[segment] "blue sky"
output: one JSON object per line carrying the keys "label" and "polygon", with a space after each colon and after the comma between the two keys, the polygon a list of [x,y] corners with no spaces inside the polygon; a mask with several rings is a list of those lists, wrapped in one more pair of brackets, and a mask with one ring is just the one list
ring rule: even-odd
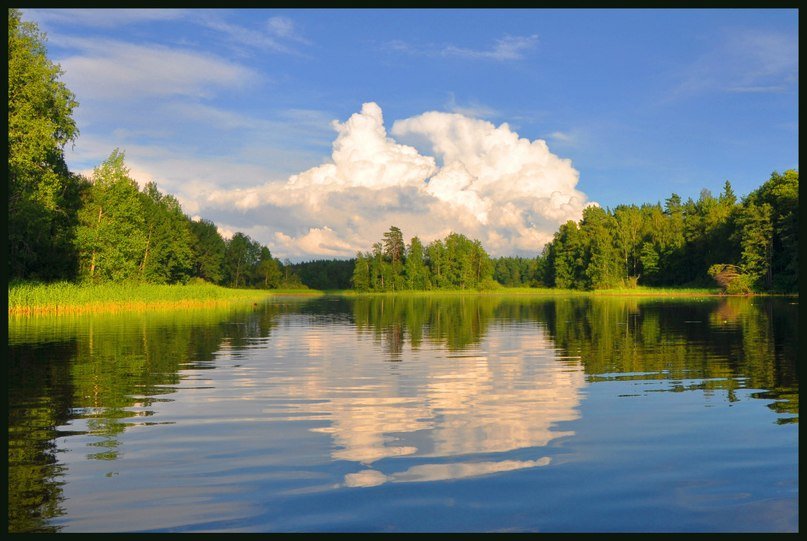
{"label": "blue sky", "polygon": [[563,221],[579,218],[584,206],[663,201],[673,192],[696,199],[703,187],[718,193],[727,179],[743,197],[777,171],[798,167],[798,14],[796,9],[630,10],[356,10],[75,10],[25,9],[22,15],[46,32],[49,57],[62,65],[64,81],[77,96],[80,137],[66,153],[70,169],[88,173],[116,148],[124,149],[132,175],[140,182],[154,180],[162,191],[176,195],[187,214],[213,220],[225,236],[241,230],[271,249],[275,256],[296,261],[324,257],[348,257],[371,246],[391,224],[428,242],[454,230],[479,239],[493,255],[535,255]]}

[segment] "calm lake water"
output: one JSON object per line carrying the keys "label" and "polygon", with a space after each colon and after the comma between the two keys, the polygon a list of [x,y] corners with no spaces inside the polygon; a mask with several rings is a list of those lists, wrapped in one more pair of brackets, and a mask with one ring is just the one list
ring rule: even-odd
{"label": "calm lake water", "polygon": [[718,532],[798,532],[798,300],[778,298],[715,298],[693,299],[439,296],[368,298],[276,298],[255,306],[215,310],[9,319],[8,531],[315,532],[357,531]]}

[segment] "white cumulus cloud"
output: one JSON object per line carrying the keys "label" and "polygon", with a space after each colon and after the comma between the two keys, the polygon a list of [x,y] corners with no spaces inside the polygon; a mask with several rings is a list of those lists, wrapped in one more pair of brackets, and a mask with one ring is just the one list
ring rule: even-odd
{"label": "white cumulus cloud", "polygon": [[[271,181],[259,186],[199,191],[181,196],[195,211],[216,221],[215,213],[227,209],[229,222],[221,227],[243,231],[268,246],[277,256],[298,259],[354,256],[357,250],[367,251],[392,224],[401,228],[407,240],[417,234],[425,243],[455,231],[480,240],[491,255],[536,255],[562,222],[579,218],[588,202],[585,194],[575,188],[580,176],[569,161],[552,154],[544,141],[522,138],[506,124],[499,125],[455,113],[429,112],[410,118],[396,121],[388,135],[380,106],[370,101],[346,121],[333,123],[336,134],[330,161],[279,181]],[[244,218],[239,224],[235,218],[240,212]]]}

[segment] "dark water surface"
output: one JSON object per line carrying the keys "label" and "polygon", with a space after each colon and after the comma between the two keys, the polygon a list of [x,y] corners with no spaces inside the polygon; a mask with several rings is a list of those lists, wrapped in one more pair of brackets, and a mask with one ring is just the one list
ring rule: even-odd
{"label": "dark water surface", "polygon": [[9,319],[8,531],[234,531],[239,532],[314,531],[798,532],[798,305],[795,299],[771,298],[640,299],[443,296],[354,298],[275,298],[262,305],[218,310]]}

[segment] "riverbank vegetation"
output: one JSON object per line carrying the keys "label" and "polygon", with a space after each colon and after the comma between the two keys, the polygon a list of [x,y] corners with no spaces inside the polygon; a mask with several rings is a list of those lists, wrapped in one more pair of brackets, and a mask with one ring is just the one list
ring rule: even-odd
{"label": "riverbank vegetation", "polygon": [[385,291],[368,291],[360,292],[354,289],[336,290],[330,290],[323,293],[332,295],[345,296],[386,296],[409,297],[491,296],[504,298],[525,296],[536,297],[605,297],[609,296],[620,297],[694,297],[727,296],[718,288],[664,288],[639,286],[634,288],[619,288],[596,290],[584,290],[538,287],[506,287],[499,285],[489,289],[453,289]]}
{"label": "riverbank vegetation", "polygon": [[16,282],[9,284],[8,315],[57,314],[69,314],[167,309],[212,306],[244,301],[255,302],[262,300],[271,294],[318,295],[322,292],[305,289],[280,289],[270,292],[257,289],[239,289],[227,288],[203,282],[181,285],[149,284],[129,282],[123,283],[81,284],[63,281],[46,284],[26,282]]}

